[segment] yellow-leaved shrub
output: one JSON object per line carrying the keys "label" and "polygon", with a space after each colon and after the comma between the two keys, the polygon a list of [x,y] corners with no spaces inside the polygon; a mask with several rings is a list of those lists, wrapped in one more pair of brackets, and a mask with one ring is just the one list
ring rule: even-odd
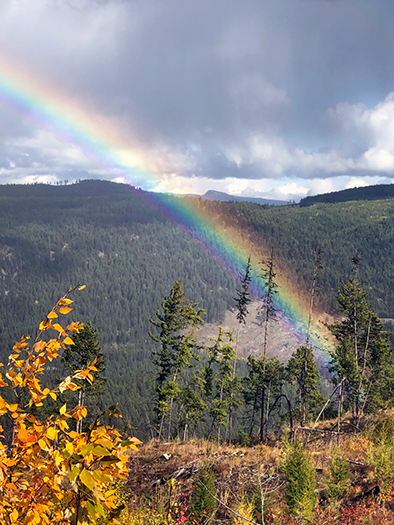
{"label": "yellow-leaved shrub", "polygon": [[[53,389],[43,388],[40,378],[46,365],[58,356],[60,351],[73,343],[71,336],[83,328],[83,323],[73,322],[63,329],[58,315],[65,315],[72,310],[69,295],[80,286],[70,290],[60,299],[44,321],[40,325],[36,338],[32,341],[30,336],[23,337],[13,348],[5,375],[0,374],[0,388],[10,388],[12,398],[9,403],[0,395],[0,525],[39,525],[43,524],[74,525],[94,522],[102,516],[106,524],[112,523],[111,512],[116,510],[116,491],[113,487],[115,481],[126,477],[127,449],[135,447],[142,442],[135,438],[124,441],[117,429],[101,424],[98,417],[87,431],[79,433],[71,429],[70,420],[78,421],[87,415],[86,406],[61,407],[58,414],[42,421],[35,416],[33,407],[40,407],[48,396],[56,400],[58,393],[79,388],[74,379],[83,379],[92,383],[95,363],[67,378]],[[43,334],[49,330],[51,338],[43,338]],[[7,436],[4,435],[5,419],[7,417]],[[111,407],[114,416],[119,414],[115,407]]]}

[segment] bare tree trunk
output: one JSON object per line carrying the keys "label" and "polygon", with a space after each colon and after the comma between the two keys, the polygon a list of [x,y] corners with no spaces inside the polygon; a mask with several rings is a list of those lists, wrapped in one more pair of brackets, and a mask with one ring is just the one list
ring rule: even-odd
{"label": "bare tree trunk", "polygon": [[255,422],[256,411],[258,395],[258,390],[256,389],[253,406],[251,420],[250,426],[249,437],[252,437],[253,433],[253,430]]}
{"label": "bare tree trunk", "polygon": [[[170,441],[171,437],[172,416],[174,398],[171,398],[169,414],[168,431],[168,439],[166,440]],[[173,377],[173,382],[175,383],[177,376],[177,372],[176,372]]]}
{"label": "bare tree trunk", "polygon": [[[228,438],[229,444],[231,444],[232,438],[232,434],[233,412],[233,390],[231,393],[231,402],[229,407],[228,426],[227,430],[228,434]],[[236,374],[237,351],[237,350],[240,333],[241,324],[239,321],[238,325],[236,342],[234,347],[235,353],[235,357],[233,365],[233,373],[232,377],[234,381]]]}
{"label": "bare tree trunk", "polygon": [[[367,354],[368,350],[370,333],[371,325],[371,318],[370,316],[367,332],[367,336],[363,357],[363,366],[360,378],[360,380],[357,393],[357,397],[358,399],[361,391],[361,390],[363,379],[365,376],[366,367],[367,359]],[[364,403],[359,413],[357,413],[356,428],[359,429],[360,420],[362,416],[364,409],[365,403]]]}
{"label": "bare tree trunk", "polygon": [[[85,394],[85,393],[82,388],[81,388],[78,393],[78,405],[81,406],[84,404]],[[77,433],[81,433],[82,431],[82,423],[84,418],[82,418],[78,421],[77,422],[76,427],[76,431]]]}
{"label": "bare tree trunk", "polygon": [[337,441],[337,445],[339,446],[340,439],[341,425],[341,417],[343,397],[343,380],[340,384],[339,392],[338,407],[337,430],[338,428]]}
{"label": "bare tree trunk", "polygon": [[306,416],[306,400],[307,390],[306,385],[308,373],[308,348],[309,347],[305,346],[305,351],[303,367],[302,387],[301,392],[301,426],[303,427],[305,426]]}
{"label": "bare tree trunk", "polygon": [[316,288],[320,271],[323,268],[322,263],[322,250],[320,246],[318,248],[315,264],[312,282],[310,298],[307,335],[306,344],[307,348],[309,346],[310,338],[311,324],[314,304],[314,300]]}

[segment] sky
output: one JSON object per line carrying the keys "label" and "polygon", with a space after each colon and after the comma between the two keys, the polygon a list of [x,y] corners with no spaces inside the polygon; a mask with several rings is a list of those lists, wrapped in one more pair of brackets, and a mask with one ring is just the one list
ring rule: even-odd
{"label": "sky", "polygon": [[0,184],[50,182],[96,178],[125,182],[153,191],[202,194],[211,189],[239,195],[290,200],[346,188],[392,182],[394,170],[394,2],[388,0],[0,0]]}

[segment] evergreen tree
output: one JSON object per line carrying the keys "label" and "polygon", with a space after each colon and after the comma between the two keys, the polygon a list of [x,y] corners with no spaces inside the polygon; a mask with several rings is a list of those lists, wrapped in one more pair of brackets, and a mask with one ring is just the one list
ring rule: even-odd
{"label": "evergreen tree", "polygon": [[309,346],[312,317],[314,305],[314,300],[320,272],[323,268],[323,261],[322,257],[323,253],[321,246],[319,246],[317,252],[315,263],[311,288],[310,297],[310,301],[309,312],[307,333],[306,346]]}
{"label": "evergreen tree", "polygon": [[239,326],[246,323],[246,317],[248,313],[248,306],[251,302],[249,288],[251,281],[251,258],[249,255],[247,262],[244,273],[240,274],[241,289],[237,289],[237,297],[235,298],[237,314],[236,317],[238,321]]}
{"label": "evergreen tree", "polygon": [[[270,382],[270,372],[266,373],[267,361],[266,357],[268,341],[268,332],[269,322],[277,320],[277,311],[274,302],[274,296],[278,293],[276,280],[277,272],[275,271],[274,252],[272,247],[269,259],[262,261],[262,272],[261,276],[264,283],[264,293],[262,299],[263,303],[261,309],[264,316],[264,332],[263,355],[261,361],[260,381],[261,383],[261,401],[260,405],[261,409],[260,424],[260,440],[264,441],[264,431],[267,421],[269,409],[269,403],[266,402],[266,387]],[[269,391],[268,396],[271,395]]]}
{"label": "evergreen tree", "polygon": [[342,316],[342,320],[327,326],[336,339],[337,343],[331,354],[333,360],[331,369],[334,374],[334,382],[338,383],[342,380],[345,405],[352,409],[354,424],[358,429],[361,415],[365,409],[369,412],[385,406],[393,401],[394,389],[394,368],[392,360],[392,351],[390,347],[390,333],[384,330],[383,324],[366,300],[368,295],[359,282],[354,273],[346,283],[342,283],[338,293],[338,309]]}
{"label": "evergreen tree", "polygon": [[[106,391],[105,385],[107,380],[104,374],[106,369],[105,359],[99,343],[97,329],[88,321],[78,333],[74,333],[72,337],[74,344],[66,347],[61,360],[64,367],[72,374],[79,370],[84,369],[96,359],[96,365],[97,371],[93,372],[94,380],[92,384],[82,380],[76,380],[76,383],[81,387],[78,391],[78,405],[84,405],[87,398],[98,397]],[[82,418],[77,424],[77,432],[80,432],[82,428]]]}
{"label": "evergreen tree", "polygon": [[[221,438],[221,427],[229,424],[229,417],[230,407],[240,405],[239,397],[240,383],[238,377],[233,377],[233,365],[236,358],[235,350],[232,344],[233,338],[231,332],[224,333],[223,327],[219,327],[219,333],[217,338],[212,338],[214,344],[208,348],[208,364],[201,377],[203,378],[202,384],[205,394],[214,396],[213,403],[210,413],[212,419],[210,432],[210,436],[217,425],[217,438],[219,443]],[[228,341],[225,343],[225,335]]]}
{"label": "evergreen tree", "polygon": [[[241,325],[246,323],[246,317],[248,313],[248,306],[252,300],[250,295],[249,288],[251,281],[251,273],[252,269],[251,264],[251,258],[249,255],[244,272],[240,274],[241,289],[237,291],[237,297],[235,298],[237,314],[236,317],[238,321],[238,325],[235,349],[235,358],[233,364],[233,370],[232,379],[235,387],[237,383],[236,378],[236,362],[239,339]],[[229,442],[231,443],[232,435],[233,412],[235,404],[230,403],[229,409],[228,420],[229,420],[228,429]]]}
{"label": "evergreen tree", "polygon": [[193,523],[204,523],[212,520],[215,514],[217,507],[217,503],[215,499],[216,495],[215,476],[211,466],[206,464],[197,474],[193,491],[190,498],[189,513]]}
{"label": "evergreen tree", "polygon": [[188,386],[187,386],[182,389],[179,396],[180,406],[179,416],[178,433],[182,432],[184,441],[187,439],[188,435],[192,434],[199,422],[203,420],[204,413],[207,408],[207,405],[197,391]]}
{"label": "evergreen tree", "polygon": [[285,494],[285,500],[293,515],[302,519],[311,520],[317,500],[316,487],[316,472],[306,451],[300,442],[296,442],[294,446],[288,448],[283,464],[283,469],[287,479]]}
{"label": "evergreen tree", "polygon": [[150,322],[160,330],[160,334],[156,336],[149,332],[150,337],[156,342],[160,344],[160,350],[151,352],[157,357],[152,362],[158,367],[156,388],[157,394],[156,410],[159,436],[161,438],[165,419],[168,419],[168,440],[171,436],[172,426],[173,406],[181,391],[179,384],[179,376],[185,367],[189,368],[193,366],[192,360],[199,361],[199,357],[195,352],[199,347],[194,336],[194,332],[203,322],[201,316],[205,311],[197,307],[197,304],[186,300],[182,287],[182,280],[175,282],[169,296],[162,301],[161,306],[163,311],[157,310],[156,315],[157,321],[150,317]]}
{"label": "evergreen tree", "polygon": [[261,275],[264,285],[264,294],[263,292],[261,311],[264,318],[264,333],[263,354],[264,360],[266,356],[268,340],[268,328],[270,320],[274,321],[277,320],[277,310],[274,303],[274,296],[278,293],[276,280],[277,272],[275,271],[274,254],[273,247],[269,259],[261,261],[262,269]]}
{"label": "evergreen tree", "polygon": [[299,410],[300,416],[300,421],[301,427],[305,425],[306,420],[308,413],[319,407],[325,402],[325,398],[318,390],[320,374],[317,368],[313,353],[314,352],[305,345],[300,347],[294,352],[287,365],[287,378],[290,383],[296,383],[300,406]]}
{"label": "evergreen tree", "polygon": [[[245,404],[251,406],[249,429],[249,436],[252,437],[257,418],[258,412],[260,412],[260,438],[261,436],[261,429],[268,426],[269,415],[277,397],[281,392],[285,375],[285,370],[283,364],[275,357],[270,359],[266,359],[262,356],[258,358],[254,356],[248,356],[249,375],[243,379],[243,393]],[[262,407],[263,394],[263,390],[265,394],[265,402]]]}

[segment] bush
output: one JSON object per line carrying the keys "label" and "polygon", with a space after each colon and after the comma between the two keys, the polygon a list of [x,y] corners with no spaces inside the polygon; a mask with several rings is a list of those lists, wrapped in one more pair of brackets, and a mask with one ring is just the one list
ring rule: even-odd
{"label": "bush", "polygon": [[329,469],[330,476],[326,483],[328,488],[327,493],[330,502],[334,503],[348,492],[350,488],[350,482],[351,472],[349,467],[349,463],[346,457],[340,454],[337,448],[333,448]]}
{"label": "bush", "polygon": [[[98,417],[87,431],[79,433],[70,429],[70,421],[86,417],[87,409],[83,406],[76,406],[69,410],[64,403],[56,416],[51,416],[42,421],[32,412],[37,413],[36,407],[41,407],[48,398],[57,399],[58,394],[68,390],[79,390],[76,380],[93,381],[93,374],[96,370],[95,362],[65,379],[53,389],[43,388],[40,379],[47,364],[57,357],[61,351],[74,343],[70,336],[83,328],[82,323],[74,322],[63,328],[60,324],[59,315],[65,315],[72,310],[69,296],[73,289],[60,299],[39,327],[38,333],[33,343],[28,335],[13,346],[5,379],[0,373],[0,387],[13,397],[12,402],[8,402],[0,395],[0,422],[11,421],[9,436],[2,436],[0,443],[0,524],[37,525],[53,523],[65,525],[74,525],[93,522],[102,516],[108,525],[114,521],[111,516],[116,514],[117,491],[113,484],[116,480],[126,478],[127,448],[134,448],[141,442],[134,438],[124,441],[115,429],[100,424]],[[119,416],[117,409],[113,406],[101,415]],[[55,337],[46,337],[47,333]]]}
{"label": "bush", "polygon": [[217,503],[215,499],[216,495],[215,481],[215,477],[211,467],[210,466],[206,466],[200,470],[196,477],[195,486],[190,499],[189,510],[189,517],[196,523],[204,523],[209,518],[213,517],[216,512],[217,507]]}
{"label": "bush", "polygon": [[293,446],[288,448],[285,454],[283,464],[283,470],[286,476],[287,480],[285,491],[285,500],[292,514],[297,517],[311,519],[317,501],[316,488],[316,472],[308,455],[302,444],[298,442]]}

